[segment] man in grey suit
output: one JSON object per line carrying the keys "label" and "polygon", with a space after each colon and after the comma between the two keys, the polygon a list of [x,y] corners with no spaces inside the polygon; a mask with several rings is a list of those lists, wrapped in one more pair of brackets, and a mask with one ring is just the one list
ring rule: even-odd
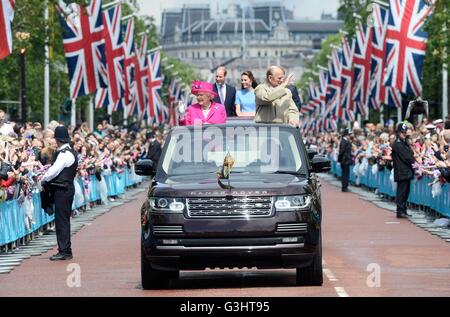
{"label": "man in grey suit", "polygon": [[237,117],[236,110],[236,88],[226,84],[227,69],[224,67],[219,67],[216,72],[216,82],[214,86],[214,91],[219,95],[214,100],[214,102],[219,103],[225,106],[227,114],[227,117]]}

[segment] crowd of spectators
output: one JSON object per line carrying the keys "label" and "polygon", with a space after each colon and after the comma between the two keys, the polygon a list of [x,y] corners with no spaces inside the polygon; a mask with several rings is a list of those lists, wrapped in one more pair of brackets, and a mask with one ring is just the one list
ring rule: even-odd
{"label": "crowd of spectators", "polygon": [[[113,126],[105,120],[97,125],[94,131],[89,130],[87,122],[69,129],[72,139],[71,145],[78,154],[78,176],[82,181],[82,187],[76,181],[76,197],[89,197],[90,182],[93,176],[100,181],[101,187],[105,188],[104,176],[109,175],[113,172],[122,173],[127,169],[133,171],[135,163],[140,159],[155,155],[162,146],[167,132],[158,128],[150,129],[141,129],[135,124],[127,128]],[[46,129],[39,123],[26,123],[26,124],[7,122],[5,112],[0,109],[0,203],[5,201],[18,200],[20,205],[30,200],[33,193],[40,190],[40,178],[53,163],[57,149],[54,133],[55,128],[61,124],[53,120]],[[102,201],[107,204],[108,198],[102,196]]]}
{"label": "crowd of spectators", "polygon": [[[428,119],[424,119],[415,125],[408,123],[408,141],[413,150],[416,161],[414,165],[415,175],[418,180],[428,175],[431,180],[428,185],[433,186],[432,191],[433,196],[441,195],[441,186],[445,183],[450,181],[450,121],[437,120],[431,123]],[[360,177],[370,172],[375,173],[385,170],[392,172],[393,167],[392,158],[392,145],[396,138],[394,122],[390,121],[387,125],[367,123],[360,127],[355,122],[350,137],[352,146],[353,172],[356,178],[356,185],[359,185]],[[311,131],[306,137],[307,146],[315,146],[320,153],[336,161],[339,150],[340,134],[336,132],[328,132],[316,134]],[[393,172],[391,179],[393,183]]]}

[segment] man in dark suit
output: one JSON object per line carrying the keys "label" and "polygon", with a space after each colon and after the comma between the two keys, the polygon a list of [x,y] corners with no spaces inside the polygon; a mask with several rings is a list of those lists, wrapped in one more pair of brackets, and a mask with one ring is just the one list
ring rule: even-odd
{"label": "man in dark suit", "polygon": [[349,179],[350,173],[350,167],[352,163],[352,146],[349,140],[349,136],[350,134],[349,129],[345,129],[342,133],[342,138],[340,143],[338,161],[341,165],[342,171],[342,179],[341,177],[342,185],[342,192],[348,192]]}
{"label": "man in dark suit", "polygon": [[219,95],[214,100],[214,102],[219,103],[225,106],[227,114],[227,117],[237,117],[236,110],[236,88],[226,84],[227,69],[223,67],[219,67],[216,72],[216,82],[214,86],[214,91]]}
{"label": "man in dark suit", "polygon": [[404,123],[400,123],[397,128],[397,138],[392,147],[392,155],[394,171],[394,180],[397,184],[396,202],[397,206],[397,218],[408,218],[407,207],[408,197],[409,199],[411,181],[414,177],[414,171],[412,167],[416,160],[415,161],[414,153],[408,141],[408,126]]}
{"label": "man in dark suit", "polygon": [[299,94],[297,87],[294,85],[290,85],[286,87],[291,91],[292,95],[292,98],[297,107],[299,111],[300,112],[301,112],[302,104],[302,100]]}

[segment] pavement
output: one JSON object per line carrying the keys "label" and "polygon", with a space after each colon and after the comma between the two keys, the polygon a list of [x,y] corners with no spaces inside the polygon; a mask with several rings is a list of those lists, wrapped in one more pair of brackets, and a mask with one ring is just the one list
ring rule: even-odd
{"label": "pavement", "polygon": [[440,237],[419,227],[408,220],[397,219],[392,211],[379,206],[364,193],[342,193],[331,178],[324,176],[323,180],[322,195],[324,211],[323,229],[324,285],[320,287],[300,287],[295,284],[295,270],[219,270],[199,272],[182,272],[180,279],[172,284],[169,290],[143,291],[140,282],[140,208],[146,197],[145,188],[130,192],[121,200],[108,207],[101,207],[83,214],[72,221],[74,233],[72,241],[75,258],[69,262],[50,262],[49,257],[56,252],[54,235],[43,236],[12,255],[0,255],[0,268],[11,268],[0,275],[0,296],[37,296],[56,297],[63,296],[76,297],[89,296],[112,297],[120,296],[141,297],[353,297],[380,296],[450,296],[450,244]]}

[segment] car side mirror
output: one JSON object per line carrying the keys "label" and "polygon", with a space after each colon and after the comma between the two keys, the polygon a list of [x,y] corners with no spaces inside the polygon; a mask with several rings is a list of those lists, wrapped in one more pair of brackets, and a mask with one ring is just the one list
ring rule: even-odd
{"label": "car side mirror", "polygon": [[307,149],[307,153],[310,160],[313,160],[316,155],[318,154],[318,151],[314,149]]}
{"label": "car side mirror", "polygon": [[312,172],[317,173],[329,172],[331,169],[331,160],[325,157],[326,156],[317,155],[311,160]]}
{"label": "car side mirror", "polygon": [[145,159],[146,160],[141,160],[136,163],[135,168],[135,173],[140,176],[153,176],[155,175],[154,166],[155,165],[153,161]]}

